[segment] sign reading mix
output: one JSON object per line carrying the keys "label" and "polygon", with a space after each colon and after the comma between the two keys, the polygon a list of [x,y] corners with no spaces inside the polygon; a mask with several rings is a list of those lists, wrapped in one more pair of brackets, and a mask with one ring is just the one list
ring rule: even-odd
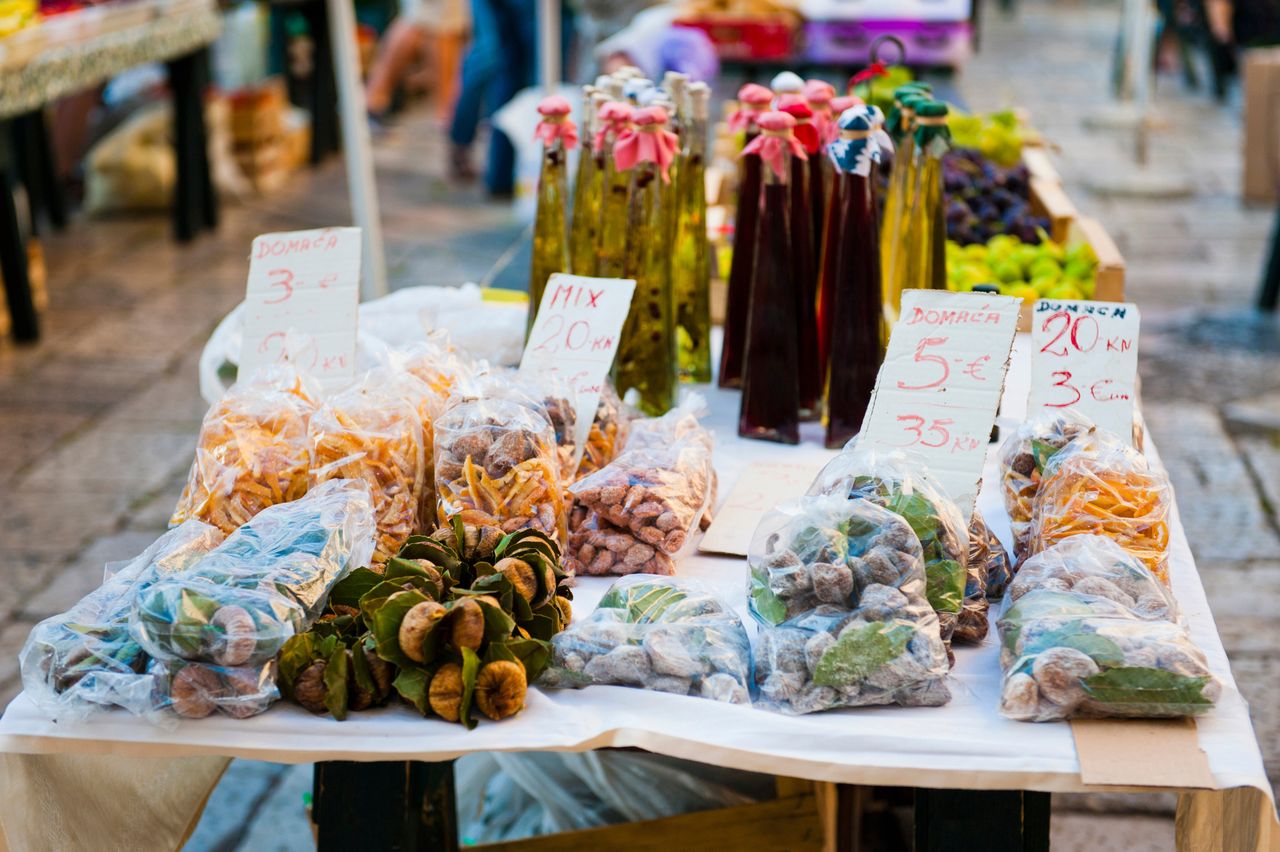
{"label": "sign reading mix", "polygon": [[1098,425],[1128,441],[1132,440],[1136,390],[1137,350],[1140,316],[1137,307],[1130,303],[1041,300],[1034,305],[1032,327],[1032,370],[1028,417],[1044,409],[1074,408]]}
{"label": "sign reading mix", "polygon": [[900,317],[892,332],[858,445],[920,454],[939,483],[967,515],[971,514],[1004,384],[1021,304],[1018,298],[991,294],[909,289],[903,293]]}
{"label": "sign reading mix", "polygon": [[361,246],[361,229],[344,227],[259,235],[253,240],[244,308],[243,340],[239,365],[240,376],[247,376],[269,364],[289,362],[318,378],[325,386],[336,387],[350,383],[355,373]]}

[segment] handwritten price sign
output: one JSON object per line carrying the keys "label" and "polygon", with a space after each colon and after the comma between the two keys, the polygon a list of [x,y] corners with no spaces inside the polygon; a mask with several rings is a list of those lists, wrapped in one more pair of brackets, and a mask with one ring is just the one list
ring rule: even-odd
{"label": "handwritten price sign", "polygon": [[245,301],[243,341],[239,369],[244,376],[272,363],[291,362],[332,388],[348,383],[354,377],[358,311],[361,229],[346,227],[259,235],[253,240]]}
{"label": "handwritten price sign", "polygon": [[1130,303],[1040,300],[1034,306],[1032,331],[1033,349],[1029,415],[1044,409],[1075,408],[1102,427],[1128,440],[1132,439],[1137,367],[1137,350],[1140,316],[1137,307]]}
{"label": "handwritten price sign", "polygon": [[603,383],[616,354],[618,340],[636,287],[634,280],[595,278],[557,273],[549,278],[519,366],[522,371],[553,371],[563,376],[576,392],[578,447],[584,447],[599,401]]}
{"label": "handwritten price sign", "polygon": [[1017,298],[993,295],[910,289],[903,294],[901,317],[893,330],[859,442],[888,450],[905,450],[923,456],[931,472],[966,514],[971,513],[1004,383],[1016,328],[1020,302]]}

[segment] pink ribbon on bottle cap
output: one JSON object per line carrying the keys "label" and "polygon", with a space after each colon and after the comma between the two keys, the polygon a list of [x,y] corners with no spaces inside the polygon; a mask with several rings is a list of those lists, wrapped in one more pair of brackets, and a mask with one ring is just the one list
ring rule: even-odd
{"label": "pink ribbon on bottle cap", "polygon": [[793,131],[795,137],[809,154],[817,153],[823,140],[820,136],[817,128],[813,123],[813,111],[802,95],[789,94],[778,97],[777,109],[790,115],[797,120]]}
{"label": "pink ribbon on bottle cap", "polygon": [[678,144],[678,136],[666,129],[668,118],[666,110],[659,106],[651,106],[637,110],[634,115],[634,125],[623,131],[617,139],[614,149],[614,161],[618,170],[629,170],[641,162],[652,162],[658,164],[664,184],[670,182],[668,167],[674,159]]}
{"label": "pink ribbon on bottle cap", "polygon": [[545,98],[538,104],[537,110],[543,117],[535,129],[535,138],[540,140],[547,146],[552,145],[557,139],[562,140],[566,150],[572,150],[578,144],[578,135],[576,126],[570,118],[572,107],[564,97],[553,95]]}
{"label": "pink ribbon on bottle cap", "polygon": [[828,125],[828,133],[823,144],[829,144],[835,141],[839,136],[838,118],[847,110],[864,103],[862,99],[854,95],[843,95],[832,98],[829,105],[832,119]]}
{"label": "pink ribbon on bottle cap", "polygon": [[759,116],[768,109],[773,99],[773,94],[771,90],[758,84],[746,84],[739,90],[738,95],[739,108],[730,115],[728,122],[731,130],[736,132],[747,130],[751,124],[755,123]]}
{"label": "pink ribbon on bottle cap", "polygon": [[806,81],[801,93],[813,111],[813,121],[818,131],[819,137],[825,140],[830,134],[833,121],[832,111],[830,105],[832,100],[836,95],[834,87],[825,81],[813,79]]}
{"label": "pink ribbon on bottle cap", "polygon": [[595,135],[593,143],[593,151],[597,154],[603,152],[607,135],[612,134],[615,140],[630,127],[633,119],[634,111],[633,107],[628,103],[616,101],[611,101],[602,105],[598,111],[597,116],[600,126]]}
{"label": "pink ribbon on bottle cap", "polygon": [[782,177],[784,173],[783,155],[788,151],[794,156],[807,160],[807,155],[802,144],[797,140],[793,132],[797,120],[787,112],[771,111],[763,114],[756,121],[762,132],[744,148],[742,155],[753,154],[757,155],[773,169],[775,175]]}

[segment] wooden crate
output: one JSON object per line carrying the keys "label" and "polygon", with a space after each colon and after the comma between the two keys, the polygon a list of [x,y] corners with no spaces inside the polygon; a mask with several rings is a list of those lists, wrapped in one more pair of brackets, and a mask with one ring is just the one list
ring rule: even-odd
{"label": "wooden crate", "polygon": [[1052,239],[1059,243],[1066,243],[1071,227],[1078,214],[1074,204],[1063,189],[1060,183],[1046,178],[1033,175],[1029,179],[1030,200],[1033,214],[1048,218],[1050,223],[1049,232]]}

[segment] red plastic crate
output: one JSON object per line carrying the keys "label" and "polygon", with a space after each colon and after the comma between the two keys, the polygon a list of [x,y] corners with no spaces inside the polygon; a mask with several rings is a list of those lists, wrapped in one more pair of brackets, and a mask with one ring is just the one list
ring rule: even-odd
{"label": "red plastic crate", "polygon": [[800,29],[798,24],[790,19],[718,17],[688,18],[676,21],[674,25],[702,30],[708,35],[722,60],[749,61],[786,60],[794,55]]}

